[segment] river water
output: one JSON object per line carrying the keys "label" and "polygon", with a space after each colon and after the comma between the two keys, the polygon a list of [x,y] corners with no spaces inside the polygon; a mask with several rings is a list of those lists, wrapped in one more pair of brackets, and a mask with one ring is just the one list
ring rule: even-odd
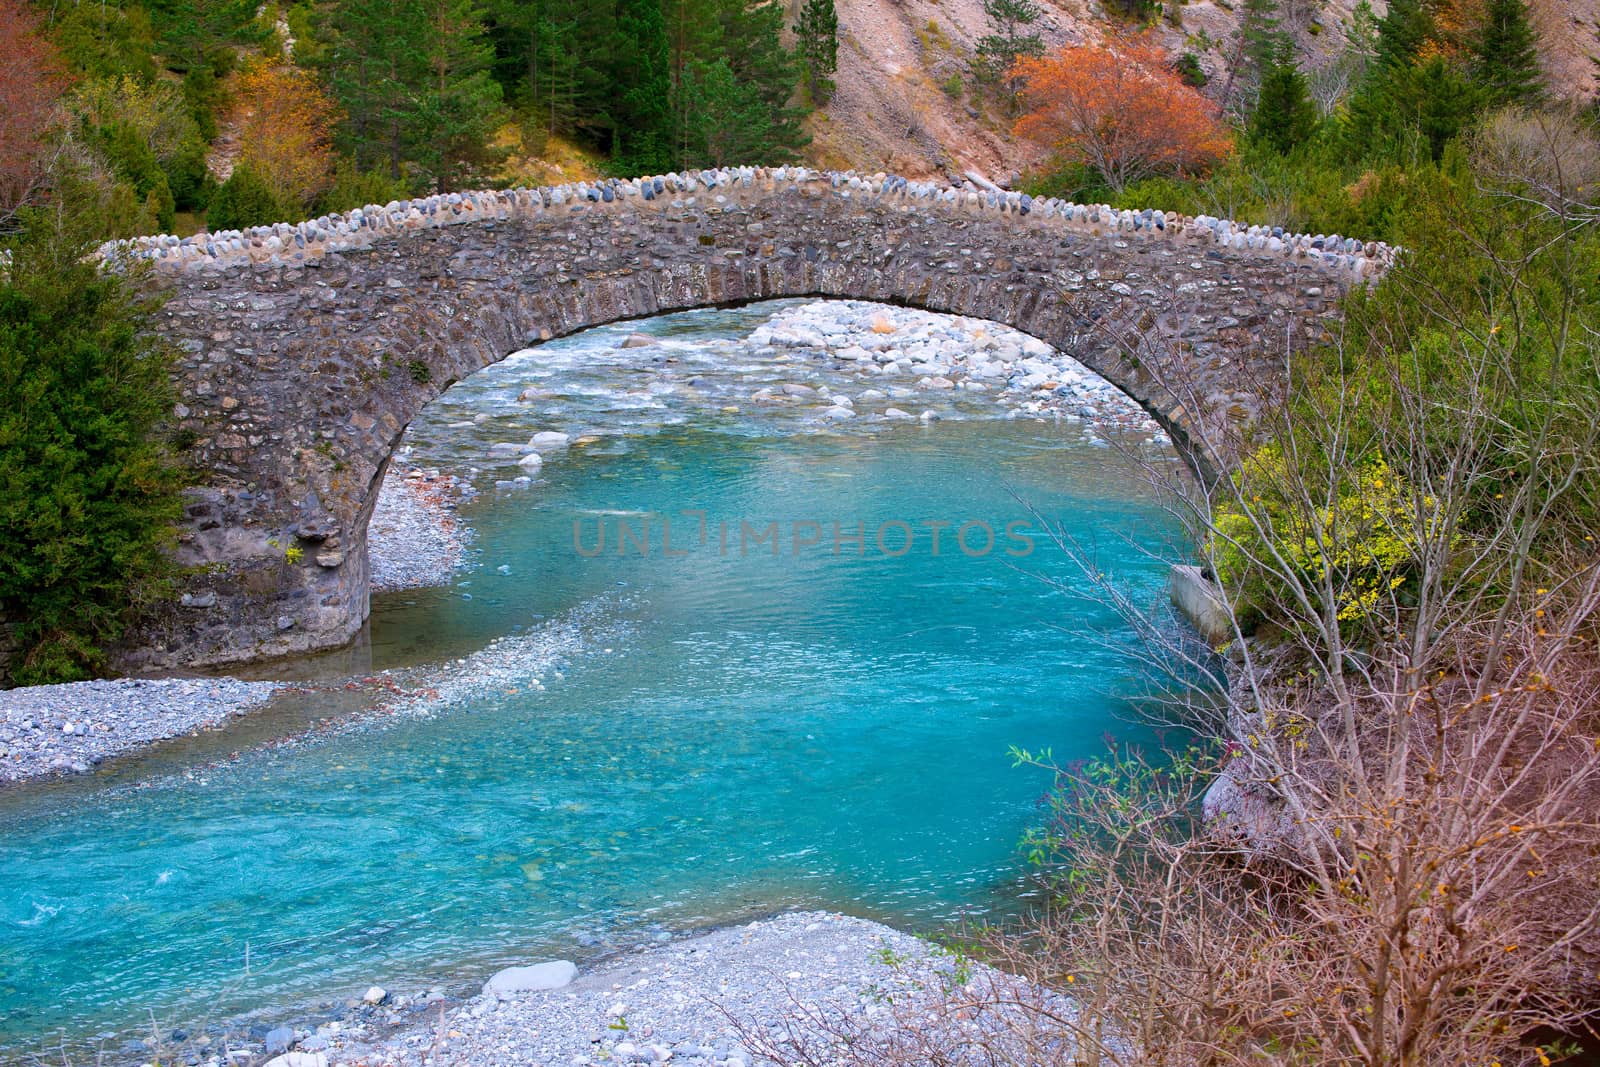
{"label": "river water", "polygon": [[[624,329],[598,330],[518,356],[455,387],[412,428],[410,460],[461,471],[484,490],[460,511],[475,533],[467,566],[440,586],[377,597],[367,654],[402,686],[435,694],[283,746],[225,733],[201,753],[180,747],[104,777],[0,793],[0,1059],[59,1040],[118,1039],[138,1030],[244,1017],[276,1023],[315,998],[358,995],[369,984],[464,987],[503,964],[559,955],[580,960],[638,941],[796,905],[832,907],[917,928],[1016,908],[1022,869],[1015,842],[1038,813],[1047,775],[1013,767],[1009,747],[1050,748],[1061,761],[1100,753],[1106,736],[1148,739],[1131,717],[1137,684],[1131,636],[1113,612],[1040,580],[1084,588],[1078,567],[1041,534],[1038,516],[1063,524],[1139,601],[1158,605],[1175,534],[1130,462],[1076,424],[1010,418],[988,397],[945,399],[942,421],[835,421],[793,411],[729,411],[765,374],[743,340],[776,309],[758,307],[660,319],[643,327],[671,341],[671,364],[692,395],[660,387],[662,354],[619,356]],[[597,438],[553,452],[527,484],[491,443],[541,428]],[[286,698],[281,715],[342,717],[359,705],[335,685]],[[552,394],[542,409],[514,399],[531,384]]]}

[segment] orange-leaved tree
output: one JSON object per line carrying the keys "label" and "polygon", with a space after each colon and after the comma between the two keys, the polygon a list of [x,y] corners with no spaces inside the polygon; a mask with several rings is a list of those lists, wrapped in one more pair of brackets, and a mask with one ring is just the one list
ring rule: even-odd
{"label": "orange-leaved tree", "polygon": [[330,183],[336,161],[332,144],[332,132],[339,119],[339,109],[311,74],[292,66],[260,66],[247,69],[238,77],[237,94],[241,149],[240,162],[264,180],[281,206],[307,208]]}
{"label": "orange-leaved tree", "polygon": [[1145,36],[1125,36],[1100,45],[1069,46],[1047,56],[1021,59],[1014,71],[1021,81],[1025,112],[1014,126],[1017,134],[1044,145],[1067,163],[1087,166],[1117,193],[1133,182],[1156,175],[1188,173],[1203,170],[1226,156],[1232,147],[1232,137],[1220,118],[1218,108],[1174,73],[1161,49]]}
{"label": "orange-leaved tree", "polygon": [[40,35],[36,17],[23,0],[0,0],[0,82],[0,225],[33,198],[45,180],[49,168],[50,134],[58,119],[58,101],[66,85],[66,73],[54,48]]}

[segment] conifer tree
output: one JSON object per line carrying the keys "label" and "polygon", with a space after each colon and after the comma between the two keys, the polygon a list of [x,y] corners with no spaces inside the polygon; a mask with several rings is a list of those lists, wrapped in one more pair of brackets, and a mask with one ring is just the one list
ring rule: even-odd
{"label": "conifer tree", "polygon": [[763,157],[772,145],[771,112],[754,87],[740,82],[724,58],[710,63],[695,63],[687,73],[684,85],[685,112],[689,117],[690,140],[686,146],[687,164],[714,167],[764,161]]}
{"label": "conifer tree", "polygon": [[1289,45],[1288,37],[1281,27],[1278,0],[1244,0],[1240,24],[1242,54],[1248,64],[1251,81],[1259,85],[1269,71],[1276,63],[1279,56]]}
{"label": "conifer tree", "polygon": [[672,168],[672,110],[668,39],[660,0],[620,0],[617,11],[612,70],[618,96],[612,116],[612,167],[619,173],[634,175],[658,173]]}
{"label": "conifer tree", "polygon": [[341,141],[362,171],[383,165],[393,180],[401,179],[410,146],[415,140],[415,89],[426,76],[426,40],[415,0],[342,0],[332,9],[330,30],[331,44],[327,59],[330,86],[347,118]]}
{"label": "conifer tree", "polygon": [[267,181],[247,164],[240,164],[235,167],[230,177],[212,195],[206,214],[207,227],[211,232],[249,227],[283,221],[297,221],[300,214],[294,207],[282,204],[274,194]]}
{"label": "conifer tree", "polygon": [[806,0],[795,28],[811,101],[819,107],[831,98],[835,87],[831,77],[837,70],[837,39],[838,19],[834,0]]}
{"label": "conifer tree", "polygon": [[1349,65],[1357,75],[1364,75],[1376,57],[1378,48],[1379,21],[1369,0],[1358,0],[1344,26],[1346,42],[1339,61]]}
{"label": "conifer tree", "polygon": [[[1233,63],[1229,64],[1229,73],[1220,95],[1224,108],[1231,108],[1239,104],[1247,105],[1253,93],[1258,90],[1262,80],[1275,55],[1289,44],[1287,36],[1280,28],[1277,0],[1244,0]],[[1235,96],[1236,87],[1242,91],[1239,97]]]}
{"label": "conifer tree", "polygon": [[171,70],[186,71],[221,58],[231,64],[233,45],[259,45],[268,38],[268,31],[257,22],[257,0],[151,0],[147,5],[164,62]]}
{"label": "conifer tree", "polygon": [[1041,36],[1030,29],[1042,14],[1042,10],[1034,0],[983,0],[983,8],[994,32],[981,38],[977,43],[978,73],[983,80],[996,81],[1007,79],[1019,58],[1043,56],[1044,48]]}
{"label": "conifer tree", "polygon": [[1515,104],[1532,106],[1542,98],[1544,87],[1539,63],[1537,34],[1529,19],[1529,9],[1525,0],[1487,0],[1483,22],[1471,42],[1473,55],[1472,72],[1474,80],[1484,91],[1491,105]]}
{"label": "conifer tree", "polygon": [[689,167],[699,157],[697,119],[698,96],[691,88],[701,66],[725,55],[725,37],[729,32],[718,0],[663,0],[667,22],[672,120],[671,155],[678,165]]}
{"label": "conifer tree", "polygon": [[1386,13],[1378,22],[1377,55],[1378,66],[1383,69],[1409,66],[1420,53],[1423,45],[1435,32],[1433,19],[1421,0],[1390,0]]}
{"label": "conifer tree", "polygon": [[501,95],[489,72],[493,56],[475,0],[343,0],[333,8],[332,41],[328,61],[331,86],[347,117],[343,141],[362,170],[385,162],[391,178],[400,179],[408,163],[420,168],[417,176],[438,188],[449,188],[471,177],[484,161]]}
{"label": "conifer tree", "polygon": [[1287,155],[1310,138],[1316,126],[1316,111],[1305,76],[1285,51],[1268,67],[1262,81],[1250,129],[1251,139],[1282,155]]}
{"label": "conifer tree", "polygon": [[497,75],[506,95],[516,97],[526,108],[533,125],[545,134],[573,133],[609,144],[609,110],[612,96],[610,59],[607,50],[615,33],[615,11],[610,5],[578,0],[489,0],[489,24],[499,64]]}
{"label": "conifer tree", "polygon": [[412,154],[443,191],[459,187],[475,177],[492,156],[490,146],[501,98],[500,87],[489,74],[493,56],[475,0],[422,0],[421,13],[427,24],[425,59],[427,79],[419,95],[416,144]]}
{"label": "conifer tree", "polygon": [[799,124],[802,112],[790,106],[802,77],[801,61],[784,45],[785,11],[781,0],[771,0],[747,5],[743,0],[718,0],[723,26],[723,33],[719,56],[727,60],[730,69],[739,80],[753,86],[770,111],[773,143],[798,148],[807,142]]}

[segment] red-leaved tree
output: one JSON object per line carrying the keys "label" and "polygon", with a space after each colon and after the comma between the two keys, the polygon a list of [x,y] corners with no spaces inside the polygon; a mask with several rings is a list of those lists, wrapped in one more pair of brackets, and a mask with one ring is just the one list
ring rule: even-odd
{"label": "red-leaved tree", "polygon": [[0,127],[0,226],[39,192],[48,171],[52,131],[56,124],[59,99],[66,86],[66,74],[54,47],[39,34],[37,20],[22,0],[0,0]]}
{"label": "red-leaved tree", "polygon": [[1014,72],[1021,81],[1025,112],[1015,125],[1015,132],[1052,150],[1065,162],[1091,167],[1111,189],[1119,192],[1132,182],[1158,175],[1190,173],[1208,168],[1232,150],[1232,138],[1220,119],[1217,107],[1173,73],[1161,49],[1145,37],[1125,37],[1100,45],[1069,46],[1047,56],[1020,60]]}

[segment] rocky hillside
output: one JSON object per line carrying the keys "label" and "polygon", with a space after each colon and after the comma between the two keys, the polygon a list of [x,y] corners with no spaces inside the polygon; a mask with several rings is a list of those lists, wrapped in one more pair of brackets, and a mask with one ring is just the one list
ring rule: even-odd
{"label": "rocky hillside", "polygon": [[[828,167],[894,171],[911,177],[956,176],[971,169],[1003,184],[1039,158],[1037,149],[1010,137],[1010,119],[982,90],[970,69],[976,41],[990,31],[981,0],[837,0],[840,23],[838,90],[830,104],[812,119],[811,161]],[[1540,26],[1551,84],[1567,94],[1592,96],[1598,91],[1596,57],[1600,55],[1600,0],[1531,0]],[[1231,0],[1196,0],[1175,7],[1176,19],[1162,18],[1155,32],[1172,55],[1193,52],[1211,79],[1205,90],[1219,99],[1227,90],[1229,67],[1237,47],[1239,6]],[[1343,27],[1356,0],[1280,0],[1285,24],[1292,28],[1306,69],[1330,65],[1344,47]],[[1102,38],[1116,24],[1094,0],[1039,0],[1045,12],[1036,26],[1048,47]],[[1381,15],[1385,0],[1372,0]]]}

